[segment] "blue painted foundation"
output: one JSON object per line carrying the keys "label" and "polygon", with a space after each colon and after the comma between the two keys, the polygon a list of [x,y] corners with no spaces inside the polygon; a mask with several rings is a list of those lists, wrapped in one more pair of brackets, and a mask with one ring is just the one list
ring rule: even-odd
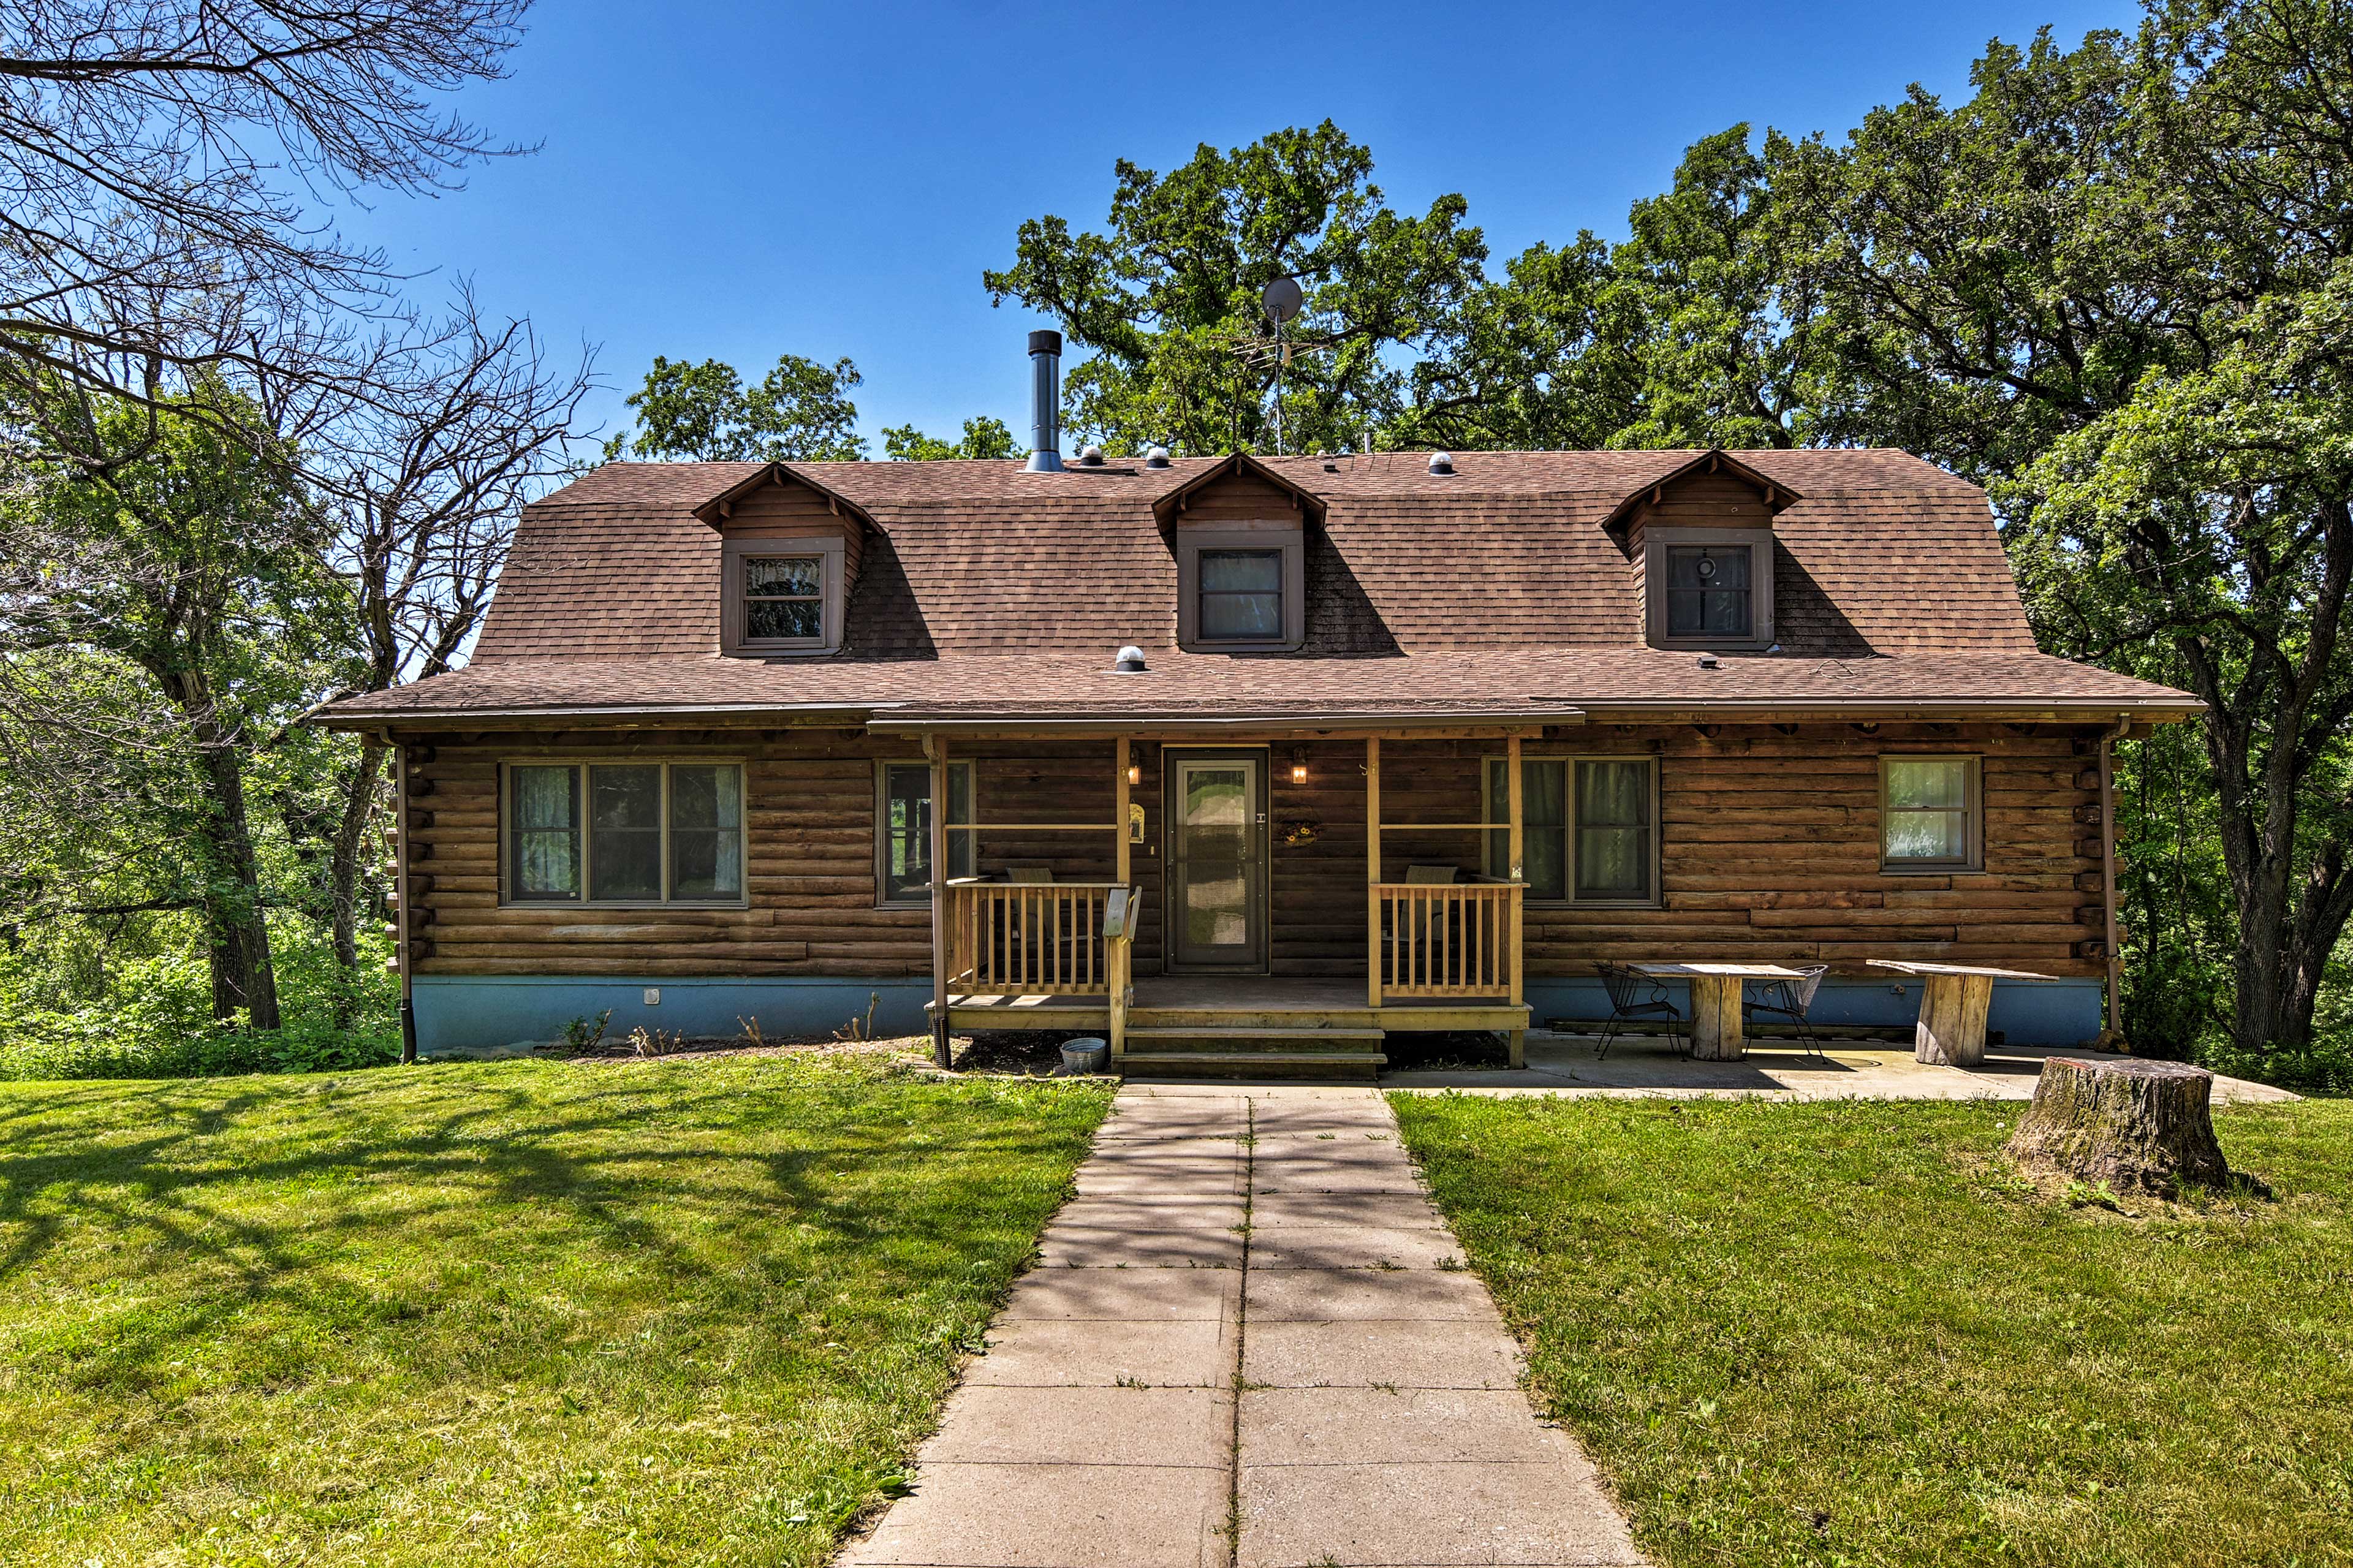
{"label": "blue painted foundation", "polygon": [[[2042,983],[1995,982],[1989,1016],[1988,1031],[2000,1031],[2010,1044],[2073,1046],[2097,1034],[2102,1026],[2103,986],[2097,979],[2067,979]],[[1909,1027],[1917,1020],[1922,987],[1920,981],[1889,982],[1826,979],[1816,996],[1810,1016],[1823,1024]],[[1587,980],[1530,980],[1525,991],[1538,1026],[1552,1018],[1608,1018],[1610,1005],[1598,978]],[[1679,1006],[1689,1012],[1683,986],[1670,982],[1670,994]]]}
{"label": "blue painted foundation", "polygon": [[[612,1010],[607,1032],[617,1037],[639,1026],[691,1035],[732,1036],[751,1017],[769,1037],[830,1034],[866,1014],[870,997],[875,998],[873,1027],[884,1036],[924,1033],[931,984],[923,979],[763,978],[648,979],[434,975],[415,978],[413,994],[420,1053],[473,1050],[561,1037],[568,1022]],[[2041,984],[1996,983],[1988,1026],[2015,1044],[2072,1046],[2098,1033],[2102,1023],[2102,986],[2096,979],[2071,979]],[[1921,984],[1830,979],[1817,994],[1812,1016],[1822,1023],[1908,1028],[1917,1017]],[[1607,1017],[1609,1005],[1598,979],[1536,980],[1525,987],[1535,1020]],[[659,991],[657,1005],[643,1001],[648,989]],[[1682,987],[1670,986],[1680,1005]]]}
{"label": "blue painted foundation", "polygon": [[[743,1031],[742,1018],[756,1019],[763,1034],[772,1037],[830,1034],[866,1014],[871,997],[876,998],[872,1025],[880,1036],[923,1033],[932,984],[925,979],[857,980],[830,978],[582,979],[565,977],[419,975],[411,983],[419,1054],[470,1050],[557,1038],[575,1017],[593,1021],[609,1007],[608,1036],[620,1037],[639,1026],[696,1036],[733,1036]],[[659,1001],[649,1006],[643,999],[647,990],[658,990]]]}

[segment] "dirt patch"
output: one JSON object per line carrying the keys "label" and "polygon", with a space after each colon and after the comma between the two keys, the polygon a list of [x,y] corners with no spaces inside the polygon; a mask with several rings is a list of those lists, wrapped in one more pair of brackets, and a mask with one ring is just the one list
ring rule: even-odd
{"label": "dirt patch", "polygon": [[1073,1031],[995,1031],[974,1037],[957,1037],[952,1057],[957,1071],[990,1075],[1032,1077],[1060,1076],[1061,1070],[1060,1046],[1066,1041],[1082,1037],[1102,1038],[1100,1034],[1091,1036]]}
{"label": "dirt patch", "polygon": [[1459,1070],[1509,1068],[1509,1044],[1504,1035],[1491,1031],[1436,1033],[1388,1033],[1381,1046],[1388,1058],[1387,1071]]}

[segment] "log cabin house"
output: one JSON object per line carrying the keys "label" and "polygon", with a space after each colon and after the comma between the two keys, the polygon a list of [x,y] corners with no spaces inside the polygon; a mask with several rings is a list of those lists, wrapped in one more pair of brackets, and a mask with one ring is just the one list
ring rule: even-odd
{"label": "log cabin house", "polygon": [[[1604,1015],[1596,960],[1757,959],[1828,963],[1816,1016],[1833,1023],[1906,1023],[1919,995],[1870,959],[1991,963],[2052,980],[1995,987],[1991,1025],[2014,1041],[2072,1043],[2101,1029],[2116,948],[2108,742],[2197,710],[2189,696],[2039,652],[1980,489],[1894,450],[1506,452],[1060,458],[1049,390],[1029,461],[607,464],[529,508],[468,668],[326,708],[323,722],[382,736],[397,763],[397,958],[415,1038],[426,1050],[557,1037],[577,1016],[694,1033],[830,1031],[871,1010],[879,1030],[1111,1029],[1125,1070],[1366,1069],[1398,1031],[1494,1029]],[[1058,338],[1032,338],[1048,389]]]}

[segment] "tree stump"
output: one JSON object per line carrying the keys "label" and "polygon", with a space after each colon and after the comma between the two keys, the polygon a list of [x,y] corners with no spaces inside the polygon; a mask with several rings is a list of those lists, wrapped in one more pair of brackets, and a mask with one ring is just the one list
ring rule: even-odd
{"label": "tree stump", "polygon": [[2113,1190],[2163,1194],[2185,1184],[2221,1184],[2231,1176],[2211,1121],[2211,1073],[2178,1062],[2139,1059],[2099,1061],[2053,1057],[2044,1063],[2031,1104],[2005,1148],[2021,1165],[2045,1168],[2091,1182],[2108,1184]]}

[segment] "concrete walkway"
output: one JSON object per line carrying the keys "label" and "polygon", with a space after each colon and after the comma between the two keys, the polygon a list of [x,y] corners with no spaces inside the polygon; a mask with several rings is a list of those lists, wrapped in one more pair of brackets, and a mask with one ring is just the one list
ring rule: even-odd
{"label": "concrete walkway", "polygon": [[1161,1085],[1124,1089],[1067,1205],[1045,1233],[1040,1267],[1021,1280],[920,1459],[915,1487],[842,1562],[895,1568],[1448,1568],[1641,1563],[1622,1519],[1567,1435],[1537,1422],[1518,1385],[1518,1351],[1415,1178],[1385,1102],[1370,1090]]}

